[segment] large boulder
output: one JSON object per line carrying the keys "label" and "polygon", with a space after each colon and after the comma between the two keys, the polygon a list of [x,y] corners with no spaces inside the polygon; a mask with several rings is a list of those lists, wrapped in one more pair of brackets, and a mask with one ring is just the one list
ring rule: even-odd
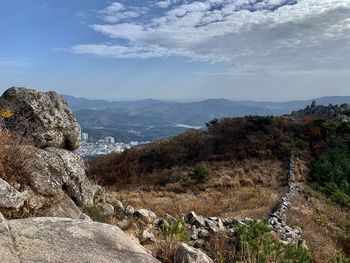
{"label": "large boulder", "polygon": [[[57,218],[30,218],[26,219],[14,220],[7,221],[8,227],[5,233],[0,232],[0,248],[1,260],[5,262],[27,262],[64,263],[68,262],[115,263],[159,263],[157,260],[145,252],[144,248],[134,241],[133,241],[121,230],[117,227],[110,225],[87,221]],[[8,240],[8,234],[13,238]]]}
{"label": "large boulder", "polygon": [[22,159],[21,172],[23,177],[27,179],[21,183],[27,183],[34,192],[47,196],[53,196],[62,193],[66,193],[76,204],[81,205],[88,206],[92,205],[94,196],[98,190],[97,186],[92,185],[86,176],[85,171],[85,166],[83,160],[76,154],[66,150],[54,148],[39,149],[31,146],[20,146],[16,148]]}
{"label": "large boulder", "polygon": [[[9,156],[16,156],[11,163],[12,169],[8,174],[1,175],[8,182],[0,181],[0,210],[9,218],[40,216],[54,216],[58,217],[81,218],[83,216],[80,210],[77,206],[92,206],[94,203],[94,197],[101,187],[91,184],[85,173],[85,166],[83,161],[77,154],[63,149],[53,148],[40,149],[32,146],[9,146],[6,151]],[[8,183],[17,187],[15,188],[11,187]]]}
{"label": "large boulder", "polygon": [[10,112],[4,122],[5,127],[9,130],[29,137],[33,139],[36,146],[40,148],[51,147],[55,147],[70,150],[74,150],[78,148],[80,144],[80,127],[70,109],[64,99],[55,92],[51,91],[46,93],[31,89],[21,88],[9,88],[0,98],[0,110]]}

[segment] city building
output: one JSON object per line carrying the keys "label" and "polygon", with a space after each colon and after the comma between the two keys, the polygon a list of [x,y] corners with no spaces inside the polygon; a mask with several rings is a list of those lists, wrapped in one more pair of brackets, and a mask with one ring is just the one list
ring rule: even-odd
{"label": "city building", "polygon": [[88,136],[89,138],[88,133],[81,133],[81,138],[83,142],[84,140],[84,142],[88,141]]}
{"label": "city building", "polygon": [[115,142],[115,141],[114,137],[108,136],[109,137],[105,137],[105,143],[110,144],[114,144]]}

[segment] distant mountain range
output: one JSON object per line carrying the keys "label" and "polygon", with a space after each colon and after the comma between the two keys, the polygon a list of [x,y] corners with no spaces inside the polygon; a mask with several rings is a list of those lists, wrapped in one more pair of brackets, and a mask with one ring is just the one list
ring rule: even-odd
{"label": "distant mountain range", "polygon": [[[92,100],[84,98],[80,98],[64,95],[66,100],[75,113],[78,121],[84,129],[94,133],[98,132],[96,136],[111,135],[125,140],[138,139],[147,139],[152,140],[173,135],[185,129],[185,128],[178,125],[200,126],[204,126],[206,122],[214,118],[229,117],[235,117],[249,115],[280,115],[287,114],[305,107],[311,104],[313,100],[297,100],[284,102],[235,101],[224,99],[209,99],[204,101],[194,102],[180,102],[149,99],[137,101],[120,101]],[[315,99],[316,103],[322,105],[350,103],[350,96],[338,96],[336,97],[324,97]]]}

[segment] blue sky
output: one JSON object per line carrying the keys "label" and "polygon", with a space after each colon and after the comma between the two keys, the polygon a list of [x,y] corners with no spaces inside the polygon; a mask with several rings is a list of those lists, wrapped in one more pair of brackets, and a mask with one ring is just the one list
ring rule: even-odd
{"label": "blue sky", "polygon": [[152,98],[186,100],[212,98],[268,100],[285,100],[318,97],[326,95],[350,95],[350,1],[346,0],[140,0],[116,1],[92,0],[5,0],[1,2],[0,45],[0,83],[2,91],[11,86],[23,86],[45,90],[55,90],[60,93],[91,98],[102,98],[111,100]]}

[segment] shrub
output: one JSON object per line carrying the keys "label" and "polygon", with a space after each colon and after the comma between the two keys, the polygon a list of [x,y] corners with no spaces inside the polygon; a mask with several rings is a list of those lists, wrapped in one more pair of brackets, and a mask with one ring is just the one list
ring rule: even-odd
{"label": "shrub", "polygon": [[350,209],[350,197],[342,191],[338,189],[337,189],[331,194],[330,199],[330,200],[342,206]]}
{"label": "shrub", "polygon": [[340,253],[338,253],[333,260],[332,263],[350,263],[350,257],[345,255],[346,254]]}
{"label": "shrub", "polygon": [[324,153],[320,155],[320,157],[313,162],[312,171],[313,178],[318,185],[320,186],[320,190],[329,197],[332,201],[337,203],[345,207],[350,207],[350,154],[348,150],[347,145],[341,140],[336,140],[331,143]]}
{"label": "shrub", "polygon": [[308,143],[304,140],[300,138],[299,138],[295,140],[294,144],[296,148],[300,150],[304,150],[307,149],[308,145]]}
{"label": "shrub", "polygon": [[180,219],[176,219],[175,221],[166,221],[166,223],[162,224],[160,228],[160,232],[163,239],[178,237],[179,241],[184,242],[189,241],[189,234],[185,226],[184,222]]}
{"label": "shrub", "polygon": [[265,222],[259,221],[255,221],[248,226],[238,225],[236,229],[237,234],[234,240],[229,241],[233,247],[230,251],[234,251],[234,255],[228,255],[228,257],[221,251],[216,251],[216,257],[218,262],[257,262],[261,263],[274,262],[297,262],[304,263],[311,262],[311,258],[308,250],[304,248],[301,241],[294,245],[283,245],[271,232],[271,230]]}
{"label": "shrub", "polygon": [[107,223],[107,217],[104,215],[103,214],[101,208],[97,206],[93,205],[94,206],[87,207],[84,209],[84,213],[88,215],[93,221],[95,221],[103,223]]}
{"label": "shrub", "polygon": [[246,119],[256,125],[272,125],[274,122],[274,117],[272,116],[255,116],[250,115],[252,116],[246,116]]}
{"label": "shrub", "polygon": [[209,176],[209,172],[208,171],[204,166],[200,165],[196,165],[192,170],[190,174],[191,178],[195,180],[198,183],[202,183],[206,181]]}

